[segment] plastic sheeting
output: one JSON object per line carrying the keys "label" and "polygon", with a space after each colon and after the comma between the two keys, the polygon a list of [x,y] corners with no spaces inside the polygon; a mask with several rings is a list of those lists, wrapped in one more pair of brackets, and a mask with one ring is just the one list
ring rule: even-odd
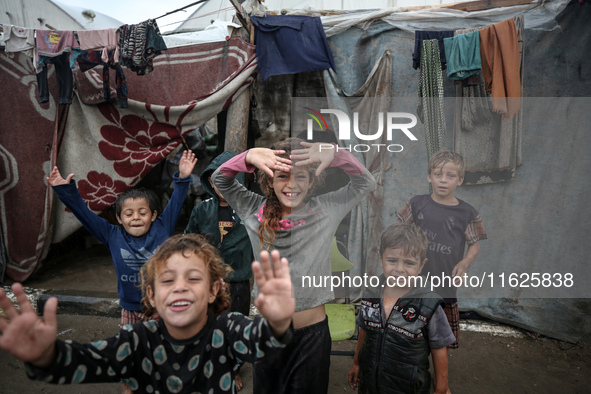
{"label": "plastic sheeting", "polygon": [[[591,280],[584,266],[591,251],[588,240],[591,236],[591,219],[587,204],[591,189],[588,173],[591,164],[587,150],[591,143],[586,117],[590,107],[591,77],[588,50],[591,46],[591,5],[561,0],[467,14],[460,11],[436,10],[407,13],[384,20],[391,12],[371,12],[322,18],[335,59],[340,84],[337,88],[345,92],[354,92],[361,88],[385,50],[392,50],[392,95],[410,100],[417,95],[418,71],[412,69],[411,55],[415,29],[432,29],[442,26],[449,29],[488,25],[511,17],[525,10],[525,33],[524,112],[523,162],[513,181],[487,185],[461,186],[457,192],[459,197],[472,204],[482,215],[489,237],[481,243],[481,251],[468,272],[472,275],[495,273],[575,272],[575,281],[585,289]],[[530,292],[517,288],[494,296],[460,292],[460,309],[473,310],[486,317],[553,337],[576,342],[589,342],[591,302],[588,295],[566,291],[558,297]],[[384,174],[384,195],[389,198],[382,211],[382,222],[386,225],[396,222],[395,214],[412,195],[428,193],[426,154],[423,136],[418,132],[419,143],[392,157],[392,168]],[[307,91],[302,85],[311,82],[312,78],[288,76],[267,81],[263,89],[275,97],[274,102],[282,102],[276,87],[288,81],[294,85],[286,94]],[[350,247],[350,260],[356,264],[362,261],[363,251]],[[453,101],[456,93],[450,80],[445,81],[446,97]],[[281,112],[275,116],[288,120],[290,112]],[[257,97],[260,104],[268,99],[261,92]],[[411,15],[415,20],[393,20]],[[573,120],[573,115],[579,115],[580,124]],[[449,134],[446,145],[454,145]],[[536,124],[539,118],[548,124]],[[266,119],[258,118],[263,125]]]}

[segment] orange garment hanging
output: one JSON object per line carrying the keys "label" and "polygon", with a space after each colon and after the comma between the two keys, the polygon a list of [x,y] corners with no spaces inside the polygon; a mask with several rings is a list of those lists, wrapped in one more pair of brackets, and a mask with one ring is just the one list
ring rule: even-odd
{"label": "orange garment hanging", "polygon": [[487,90],[493,97],[493,111],[503,114],[505,118],[510,118],[519,112],[521,105],[521,89],[519,48],[517,31],[514,19],[511,18],[480,30],[480,47],[482,66],[482,71]]}

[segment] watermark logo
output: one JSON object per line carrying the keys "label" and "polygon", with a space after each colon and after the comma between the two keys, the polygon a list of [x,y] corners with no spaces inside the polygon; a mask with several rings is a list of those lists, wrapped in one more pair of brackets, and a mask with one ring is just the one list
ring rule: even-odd
{"label": "watermark logo", "polygon": [[[367,142],[368,143],[354,144],[343,147],[337,146],[337,150],[344,149],[349,151],[362,152],[367,152],[373,148],[379,150],[384,149],[392,153],[400,152],[404,149],[403,145],[389,142],[403,135],[411,141],[418,141],[418,138],[410,131],[417,123],[417,119],[415,115],[404,112],[389,112],[385,113],[381,112],[377,115],[378,124],[377,131],[373,132],[369,130],[360,130],[359,112],[353,112],[353,122],[344,111],[333,109],[321,109],[317,111],[309,107],[303,107],[306,115],[310,116],[311,119],[307,119],[307,138],[311,140],[314,138],[314,122],[318,125],[321,131],[329,130],[327,123],[322,114],[331,114],[335,116],[338,126],[338,139],[342,141],[351,141],[351,128],[355,136],[358,140]],[[321,147],[321,149],[334,149],[334,145],[326,144]],[[375,143],[383,140],[384,129],[388,143]]]}

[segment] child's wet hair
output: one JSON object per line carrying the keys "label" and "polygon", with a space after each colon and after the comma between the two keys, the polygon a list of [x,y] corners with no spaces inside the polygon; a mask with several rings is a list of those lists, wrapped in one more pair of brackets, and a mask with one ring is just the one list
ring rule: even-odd
{"label": "child's wet hair", "polygon": [[117,198],[115,202],[115,210],[117,216],[121,216],[122,205],[126,200],[131,199],[133,200],[138,199],[144,199],[148,202],[151,212],[158,211],[157,203],[154,197],[147,189],[143,188],[134,188],[126,191],[120,194]]}
{"label": "child's wet hair", "polygon": [[465,174],[465,163],[462,156],[458,153],[450,150],[446,148],[444,148],[432,155],[429,161],[428,166],[428,174],[431,174],[432,170],[441,166],[446,163],[451,162],[457,165],[460,178],[463,178]]}
{"label": "child's wet hair", "polygon": [[412,224],[400,224],[392,225],[382,232],[379,247],[380,256],[383,256],[386,249],[402,249],[407,256],[419,256],[421,263],[426,257],[426,252],[429,244],[428,239],[423,231],[417,225],[410,223]]}
{"label": "child's wet hair", "polygon": [[[273,244],[275,237],[275,228],[279,226],[279,222],[282,218],[282,214],[281,205],[273,187],[273,178],[264,172],[259,170],[258,175],[260,187],[263,194],[267,200],[263,215],[263,221],[259,224],[258,232],[260,243],[260,250],[265,240],[269,246]],[[292,150],[305,149],[301,144],[304,140],[297,138],[288,138],[274,144],[271,149],[276,150],[282,150],[286,152],[278,156],[289,160]],[[321,184],[324,173],[317,177],[315,174],[318,165],[308,165],[299,168],[306,169],[309,174],[311,188],[308,191],[307,199],[309,198],[314,189]]]}
{"label": "child's wet hair", "polygon": [[[167,240],[159,247],[154,255],[144,265],[141,272],[141,287],[143,295],[143,311],[148,317],[157,311],[151,306],[148,294],[148,287],[154,292],[156,279],[165,267],[168,259],[176,253],[180,253],[187,258],[192,253],[203,260],[209,279],[210,288],[213,292],[214,283],[225,278],[232,270],[223,260],[219,254],[216,248],[211,245],[204,236],[197,234],[179,234],[171,237]],[[217,315],[224,311],[229,311],[230,303],[229,285],[225,286],[221,286],[213,303],[208,305],[208,315]]]}

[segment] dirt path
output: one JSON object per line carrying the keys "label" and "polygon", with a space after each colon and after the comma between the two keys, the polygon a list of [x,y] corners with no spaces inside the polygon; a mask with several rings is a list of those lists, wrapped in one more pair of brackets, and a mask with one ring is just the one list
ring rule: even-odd
{"label": "dirt path", "polygon": [[[485,333],[462,331],[460,349],[451,352],[449,370],[451,391],[455,394],[491,393],[591,393],[591,347],[583,347],[529,334],[521,338],[499,337]],[[116,296],[116,278],[108,250],[103,245],[94,245],[84,249],[85,240],[83,236],[75,237],[67,244],[59,245],[53,248],[44,266],[26,282],[26,286],[48,289],[62,289],[92,291],[101,291]],[[121,393],[121,384],[56,386],[30,381],[25,375],[23,365],[0,349],[0,393]],[[60,315],[58,319],[60,338],[88,342],[114,335],[118,330],[119,319],[91,316],[78,316]],[[329,394],[355,393],[346,384],[347,374],[353,359],[348,356],[332,356],[331,361],[331,370]],[[252,394],[250,366],[246,365],[243,369],[245,388],[241,393]],[[333,342],[333,350],[354,350],[356,341]]]}
{"label": "dirt path", "polygon": [[[588,393],[591,382],[591,348],[578,346],[544,338],[534,338],[527,336],[523,338],[496,337],[489,334],[470,332],[462,332],[462,346],[450,355],[450,386],[454,394],[491,393]],[[0,350],[0,393],[89,393],[97,394],[121,392],[121,384],[101,384],[66,386],[58,386],[30,381],[25,375],[23,364],[5,352]],[[110,336],[117,332],[119,319],[84,316],[59,315],[59,339],[72,339],[85,342],[93,341]],[[350,356],[332,356],[329,394],[355,393],[346,384],[346,377],[352,361]],[[251,366],[247,365],[241,370],[245,383],[245,388],[241,393],[252,394],[252,385],[250,376]],[[354,350],[355,341],[346,341],[333,344],[333,349],[344,350]]]}

